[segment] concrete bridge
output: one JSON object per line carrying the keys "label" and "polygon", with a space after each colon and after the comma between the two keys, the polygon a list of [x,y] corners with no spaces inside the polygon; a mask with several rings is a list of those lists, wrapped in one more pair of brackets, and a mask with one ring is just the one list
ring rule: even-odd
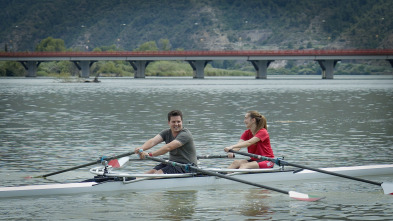
{"label": "concrete bridge", "polygon": [[178,60],[187,61],[191,66],[193,70],[193,78],[204,78],[204,69],[208,62],[215,60],[235,60],[250,61],[256,70],[256,79],[267,79],[267,69],[271,63],[277,60],[313,60],[319,63],[322,70],[322,79],[334,79],[334,68],[338,61],[345,60],[369,59],[384,60],[388,61],[393,68],[393,49],[371,49],[369,50],[272,50],[238,51],[159,51],[137,52],[119,51],[121,52],[0,52],[0,61],[17,61],[21,63],[27,71],[27,77],[36,77],[37,68],[41,62],[50,61],[63,61],[65,60],[73,62],[81,72],[81,77],[88,78],[90,74],[90,68],[93,63],[101,60],[110,61],[108,60],[116,61],[120,60],[129,62],[135,70],[134,78],[145,78],[145,70],[149,63],[158,60]]}

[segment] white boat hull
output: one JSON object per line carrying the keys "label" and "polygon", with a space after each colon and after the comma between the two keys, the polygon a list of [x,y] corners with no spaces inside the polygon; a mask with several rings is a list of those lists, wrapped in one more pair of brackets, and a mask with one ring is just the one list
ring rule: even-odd
{"label": "white boat hull", "polygon": [[[128,183],[121,181],[112,181],[99,183],[93,182],[72,183],[64,184],[55,184],[39,185],[12,187],[0,187],[0,198],[11,197],[39,196],[61,194],[92,193],[106,192],[111,191],[141,191],[161,189],[173,189],[177,190],[192,189],[198,188],[202,186],[210,186],[234,184],[234,181],[229,180],[212,176],[197,176],[193,177],[165,178],[153,178],[147,177],[131,181]],[[252,182],[263,184],[271,182],[294,181],[298,181],[314,179],[327,179],[336,177],[331,175],[307,170],[303,170],[299,172],[292,171],[269,172],[259,173],[251,173],[234,175],[234,177]],[[321,169],[355,177],[364,176],[369,176],[388,175],[393,174],[393,164],[387,165],[374,165],[349,167],[321,168]]]}

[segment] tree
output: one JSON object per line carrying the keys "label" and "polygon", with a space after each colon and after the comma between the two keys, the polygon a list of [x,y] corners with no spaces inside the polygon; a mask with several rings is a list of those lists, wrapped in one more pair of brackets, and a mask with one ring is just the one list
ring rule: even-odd
{"label": "tree", "polygon": [[159,42],[160,49],[164,51],[169,51],[171,49],[171,45],[169,39],[160,39]]}
{"label": "tree", "polygon": [[119,48],[115,47],[117,46],[113,44],[114,45],[107,46],[103,46],[94,48],[93,51],[97,52],[108,51],[119,51]]}
{"label": "tree", "polygon": [[22,65],[18,62],[12,61],[7,61],[5,62],[0,62],[0,76],[24,76],[25,74],[25,70]]}
{"label": "tree", "polygon": [[36,51],[52,51],[50,52],[59,51],[64,51],[66,50],[64,42],[64,40],[60,39],[55,39],[51,37],[48,37],[40,42],[36,47]]}
{"label": "tree", "polygon": [[155,41],[150,41],[146,42],[141,45],[140,46],[140,47],[135,49],[135,51],[158,51],[158,48]]}

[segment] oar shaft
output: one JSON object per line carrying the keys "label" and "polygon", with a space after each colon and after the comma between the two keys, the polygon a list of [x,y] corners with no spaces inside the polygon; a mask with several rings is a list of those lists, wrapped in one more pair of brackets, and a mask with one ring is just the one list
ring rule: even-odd
{"label": "oar shaft", "polygon": [[196,159],[206,159],[221,158],[228,158],[228,155],[200,155],[196,157],[198,158]]}
{"label": "oar shaft", "polygon": [[147,156],[145,157],[147,158],[156,161],[175,166],[179,166],[185,169],[190,169],[207,175],[214,176],[242,183],[255,186],[258,187],[263,188],[282,193],[287,194],[290,192],[279,189],[259,184],[240,179],[233,177],[210,171],[201,169],[197,167],[190,165],[183,164],[171,161],[153,157]]}
{"label": "oar shaft", "polygon": [[[77,166],[62,170],[46,174],[39,176],[40,177],[44,178],[50,176],[66,172],[81,168],[89,166],[100,163],[101,161],[102,160],[97,160],[95,161],[81,165]],[[110,160],[119,158],[127,156],[134,154],[134,152],[129,152],[115,156],[107,158],[104,159],[106,160]]]}
{"label": "oar shaft", "polygon": [[360,178],[337,173],[333,172],[310,167],[296,164],[287,162],[283,160],[279,159],[275,159],[254,154],[237,151],[233,150],[228,150],[231,152],[242,155],[247,156],[254,158],[270,161],[274,163],[276,163],[280,165],[287,165],[296,167],[310,170],[331,175],[349,179],[356,180],[361,182],[365,182],[371,184],[381,186],[382,183],[372,181]]}
{"label": "oar shaft", "polygon": [[318,172],[327,174],[340,177],[354,180],[362,182],[365,182],[371,184],[380,186],[382,183],[372,181],[360,178],[337,173],[329,171],[309,167],[287,162],[282,160],[280,160],[281,164],[292,166]]}
{"label": "oar shaft", "polygon": [[[226,155],[198,155],[197,157],[198,161],[200,159],[208,159],[223,158],[230,158]],[[135,159],[129,159],[129,161],[140,161],[143,159],[137,158]],[[165,160],[170,159],[167,157],[163,157],[165,158],[161,158]]]}
{"label": "oar shaft", "polygon": [[58,171],[46,174],[40,176],[38,176],[43,178],[58,174],[70,171],[81,168],[85,167],[99,163],[99,161],[95,161],[95,162],[88,163],[78,166],[73,167]]}

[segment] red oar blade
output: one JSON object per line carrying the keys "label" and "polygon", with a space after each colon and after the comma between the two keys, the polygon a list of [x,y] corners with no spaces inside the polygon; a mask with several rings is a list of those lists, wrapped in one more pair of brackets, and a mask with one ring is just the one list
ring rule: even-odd
{"label": "red oar blade", "polygon": [[112,166],[114,168],[120,168],[120,163],[119,165],[118,159],[114,159],[110,161],[109,161],[108,165]]}
{"label": "red oar blade", "polygon": [[303,201],[311,201],[309,202],[317,201],[324,198],[326,197],[320,197],[307,194],[297,192],[293,191],[288,191],[289,195],[291,198]]}
{"label": "red oar blade", "polygon": [[381,185],[382,189],[383,187],[384,193],[385,194],[393,195],[393,183],[385,182],[384,181]]}
{"label": "red oar blade", "polygon": [[109,165],[113,167],[114,168],[120,168],[126,164],[129,160],[129,157],[122,157],[122,158],[110,160],[108,164]]}

